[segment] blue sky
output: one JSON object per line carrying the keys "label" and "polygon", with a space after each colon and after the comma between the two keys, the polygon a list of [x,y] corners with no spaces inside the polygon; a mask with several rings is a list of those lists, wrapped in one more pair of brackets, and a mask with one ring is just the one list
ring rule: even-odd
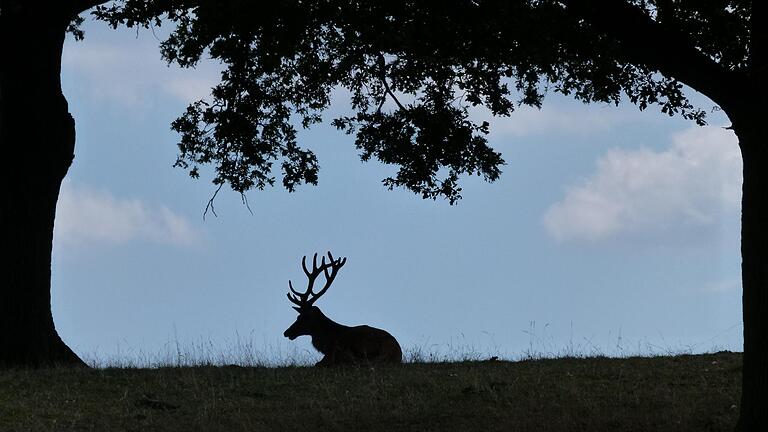
{"label": "blue sky", "polygon": [[[403,190],[387,191],[380,182],[392,168],[359,161],[351,139],[325,124],[301,133],[301,143],[317,152],[321,166],[319,187],[305,186],[293,195],[279,188],[247,194],[252,215],[234,192],[222,190],[215,203],[218,216],[201,217],[214,188],[206,176],[196,182],[174,167],[177,137],[168,126],[190,102],[204,96],[217,79],[216,64],[203,64],[196,70],[180,70],[161,61],[153,33],[109,29],[101,23],[87,23],[85,42],[66,42],[61,81],[77,123],[77,156],[63,187],[57,218],[53,272],[53,309],[58,331],[76,351],[90,358],[151,356],[180,344],[204,343],[225,351],[240,337],[271,356],[315,356],[307,340],[287,341],[281,334],[296,316],[285,296],[288,278],[302,286],[301,255],[330,250],[349,259],[335,283],[318,305],[331,317],[344,324],[369,324],[390,330],[407,349],[519,357],[528,351],[560,353],[570,349],[611,354],[741,349],[739,228],[741,164],[735,137],[720,126],[728,123],[717,111],[710,114],[711,127],[703,127],[650,110],[641,113],[633,106],[584,105],[554,94],[548,97],[542,110],[521,109],[510,118],[493,120],[490,142],[507,160],[501,180],[490,185],[474,177],[464,181],[464,198],[458,205],[424,200]],[[346,110],[342,92],[330,111]],[[694,101],[709,110],[713,103],[695,94]]]}

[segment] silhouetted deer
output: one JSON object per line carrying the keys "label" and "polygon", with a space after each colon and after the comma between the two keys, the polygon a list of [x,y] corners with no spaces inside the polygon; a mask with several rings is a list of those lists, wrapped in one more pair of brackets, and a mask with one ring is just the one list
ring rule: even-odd
{"label": "silhouetted deer", "polygon": [[[297,292],[289,279],[290,291],[287,295],[290,301],[295,304],[294,308],[299,314],[295,322],[283,333],[291,340],[303,335],[311,335],[313,346],[325,356],[315,366],[328,366],[344,364],[387,363],[401,363],[402,354],[400,346],[392,335],[383,330],[364,325],[351,327],[339,324],[325,316],[318,307],[313,305],[330,287],[339,270],[346,262],[346,258],[333,259],[332,253],[327,252],[328,263],[323,256],[319,267],[317,263],[317,254],[314,255],[311,272],[307,267],[305,255],[302,260],[302,268],[308,279],[308,287],[304,293]],[[315,294],[313,287],[316,279],[322,273],[325,277],[325,286]]]}

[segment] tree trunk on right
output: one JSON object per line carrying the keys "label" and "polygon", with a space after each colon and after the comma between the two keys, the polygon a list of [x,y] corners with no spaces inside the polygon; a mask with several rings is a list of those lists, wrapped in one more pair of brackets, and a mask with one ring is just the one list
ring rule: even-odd
{"label": "tree trunk on right", "polygon": [[759,115],[768,111],[764,107],[750,106],[746,111],[747,122],[741,123],[732,117],[734,129],[739,139],[743,161],[742,234],[741,243],[743,294],[742,304],[743,310],[744,345],[742,391],[740,414],[737,431],[768,431],[768,150],[758,126],[767,117]]}

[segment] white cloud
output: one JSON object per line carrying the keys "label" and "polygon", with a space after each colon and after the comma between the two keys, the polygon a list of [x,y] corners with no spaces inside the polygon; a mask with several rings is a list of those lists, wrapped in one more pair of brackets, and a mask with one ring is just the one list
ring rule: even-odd
{"label": "white cloud", "polygon": [[568,136],[579,135],[586,136],[607,131],[624,123],[636,122],[638,117],[637,110],[631,107],[629,109],[607,104],[585,104],[559,94],[549,94],[541,109],[524,105],[516,107],[513,113],[508,117],[494,117],[486,107],[479,106],[471,108],[470,113],[471,119],[476,122],[488,121],[490,125],[489,140],[494,141],[505,141],[511,138],[543,136]]}
{"label": "white cloud", "polygon": [[61,63],[64,81],[73,80],[74,91],[84,92],[90,97],[102,101],[111,102],[132,108],[144,108],[154,103],[159,96],[169,97],[185,104],[209,96],[210,88],[218,82],[220,70],[214,62],[203,62],[194,69],[183,69],[173,65],[169,66],[161,58],[158,46],[160,42],[144,31],[139,38],[134,32],[116,31],[102,34],[99,30],[87,31],[87,38],[81,42],[67,41]]}
{"label": "white cloud", "polygon": [[581,240],[596,241],[624,234],[670,233],[682,228],[701,228],[719,223],[724,212],[738,210],[741,196],[741,156],[734,133],[718,127],[692,127],[673,136],[671,147],[665,151],[612,149],[598,160],[596,172],[578,184],[568,187],[564,198],[550,206],[543,218],[544,225],[549,234],[557,240]]}
{"label": "white cloud", "polygon": [[623,114],[613,107],[595,106],[582,106],[575,107],[567,103],[545,105],[540,110],[534,107],[524,106],[517,108],[509,118],[497,118],[492,121],[490,135],[492,139],[538,135],[557,133],[562,134],[589,134],[606,130],[622,119]]}
{"label": "white cloud", "polygon": [[57,242],[64,244],[83,244],[87,243],[122,244],[134,241],[144,241],[181,246],[189,246],[200,242],[200,233],[183,217],[164,206],[151,206],[137,199],[119,199],[105,191],[101,191],[84,185],[74,185],[66,180],[62,187],[57,209],[55,232]]}
{"label": "white cloud", "polygon": [[165,89],[169,94],[176,97],[180,100],[187,103],[206,98],[210,93],[212,88],[217,82],[216,78],[202,72],[201,76],[180,76],[164,83]]}
{"label": "white cloud", "polygon": [[709,282],[704,285],[704,289],[706,292],[719,293],[724,293],[737,292],[742,290],[742,283],[740,279],[725,279]]}

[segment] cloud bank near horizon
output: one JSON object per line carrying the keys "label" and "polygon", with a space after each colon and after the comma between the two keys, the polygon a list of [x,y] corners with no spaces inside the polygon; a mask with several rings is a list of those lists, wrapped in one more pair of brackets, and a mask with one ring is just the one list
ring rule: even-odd
{"label": "cloud bank near horizon", "polygon": [[551,237],[559,241],[583,241],[594,242],[626,235],[641,235],[673,233],[682,229],[709,227],[722,223],[724,213],[738,210],[741,198],[742,168],[741,157],[736,138],[732,132],[719,127],[691,127],[672,136],[670,148],[663,151],[654,151],[648,148],[634,149],[611,149],[597,160],[595,171],[577,183],[566,187],[565,196],[548,208],[543,216],[544,227]]}

